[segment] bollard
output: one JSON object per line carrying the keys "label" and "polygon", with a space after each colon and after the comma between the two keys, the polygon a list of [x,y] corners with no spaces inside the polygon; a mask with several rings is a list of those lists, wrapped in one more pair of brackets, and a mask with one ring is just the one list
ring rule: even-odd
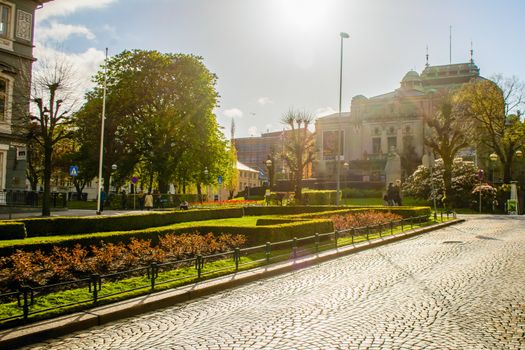
{"label": "bollard", "polygon": [[297,256],[297,239],[298,238],[294,237],[292,242],[293,246],[292,244],[293,254],[293,259],[296,260]]}
{"label": "bollard", "polygon": [[266,263],[269,264],[270,262],[271,247],[271,243],[270,242],[266,242],[265,252],[266,256]]}
{"label": "bollard", "polygon": [[319,233],[315,233],[315,249],[316,253],[319,253],[319,246],[320,240]]}
{"label": "bollard", "polygon": [[338,238],[339,234],[338,230],[335,230],[334,233],[334,243],[336,250],[338,247]]}

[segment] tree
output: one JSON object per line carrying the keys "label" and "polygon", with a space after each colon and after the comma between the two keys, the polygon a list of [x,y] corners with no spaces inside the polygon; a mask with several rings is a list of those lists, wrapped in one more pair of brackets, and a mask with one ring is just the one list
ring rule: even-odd
{"label": "tree", "polygon": [[426,135],[424,142],[433,152],[441,157],[443,164],[443,181],[444,191],[446,198],[452,198],[452,173],[453,163],[458,151],[468,146],[470,141],[471,123],[464,120],[456,107],[453,95],[449,93],[442,96],[439,100],[436,113],[425,120],[430,129],[430,133]]}
{"label": "tree", "polygon": [[[430,169],[424,165],[420,165],[413,174],[407,178],[403,185],[403,193],[407,196],[430,201],[434,198],[441,199],[445,196],[443,184],[444,168],[444,163],[442,159],[438,159],[433,170],[432,175]],[[463,161],[459,159],[453,162],[452,168],[451,193],[448,201],[455,207],[468,207],[470,204],[471,193],[475,187],[480,182],[477,178],[477,169],[472,162]]]}
{"label": "tree", "polygon": [[459,92],[458,101],[461,105],[463,115],[475,122],[480,134],[477,138],[479,145],[483,146],[496,153],[503,166],[504,172],[504,180],[507,184],[511,179],[511,169],[516,150],[520,148],[523,142],[525,133],[525,127],[518,109],[523,106],[525,89],[524,85],[517,77],[505,78],[499,75],[490,80],[476,80],[464,85]]}
{"label": "tree", "polygon": [[53,150],[60,141],[69,138],[71,134],[70,126],[71,122],[69,110],[67,110],[65,106],[73,104],[71,92],[73,87],[72,82],[74,78],[71,66],[64,60],[55,60],[49,64],[42,63],[35,72],[33,78],[33,86],[32,101],[35,107],[34,112],[30,118],[29,136],[40,149],[43,155],[43,182],[44,188],[42,210],[42,216],[50,216],[50,202],[51,180],[53,168]]}
{"label": "tree", "polygon": [[[135,50],[123,52],[108,59],[106,64],[108,93],[104,159],[104,178],[107,185],[112,163],[118,164],[117,182],[128,176],[138,163],[148,171],[148,185],[151,189],[156,178],[160,192],[166,192],[170,181],[175,180],[176,175],[184,173],[182,180],[187,182],[191,177],[191,171],[177,170],[178,166],[184,163],[183,158],[186,152],[199,146],[202,152],[202,140],[211,135],[220,136],[216,129],[210,133],[202,128],[212,127],[215,117],[212,112],[216,104],[218,96],[215,90],[216,76],[207,70],[200,57],[183,54],[161,53],[157,51]],[[100,116],[100,103],[104,72],[100,71],[95,78],[97,86],[87,97],[88,103],[95,107],[85,106],[85,116],[79,115],[87,121],[87,127]],[[86,141],[99,139],[92,132]]]}
{"label": "tree", "polygon": [[298,203],[302,202],[302,181],[305,170],[313,161],[315,152],[314,134],[308,130],[314,119],[312,115],[306,112],[301,112],[290,109],[281,119],[282,123],[291,128],[291,132],[286,133],[284,143],[284,151],[281,156],[286,163],[290,170],[294,186],[295,198]]}

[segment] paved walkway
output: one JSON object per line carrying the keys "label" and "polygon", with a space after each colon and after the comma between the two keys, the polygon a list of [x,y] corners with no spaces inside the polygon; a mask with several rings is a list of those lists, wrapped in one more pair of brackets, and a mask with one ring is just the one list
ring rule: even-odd
{"label": "paved walkway", "polygon": [[525,219],[520,217],[471,216],[467,222],[397,243],[352,255],[295,272],[255,283],[159,311],[80,332],[32,346],[31,349],[325,349],[525,349]]}

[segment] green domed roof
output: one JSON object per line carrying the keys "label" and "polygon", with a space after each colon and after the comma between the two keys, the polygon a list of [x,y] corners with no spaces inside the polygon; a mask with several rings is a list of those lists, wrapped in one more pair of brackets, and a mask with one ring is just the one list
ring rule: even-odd
{"label": "green domed roof", "polygon": [[412,70],[410,70],[410,71],[406,73],[402,80],[402,82],[416,81],[420,81],[421,79],[419,75],[416,71]]}

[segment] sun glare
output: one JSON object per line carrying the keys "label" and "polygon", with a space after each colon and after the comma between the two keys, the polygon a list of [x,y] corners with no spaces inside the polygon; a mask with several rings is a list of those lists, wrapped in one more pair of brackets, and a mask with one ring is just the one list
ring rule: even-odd
{"label": "sun glare", "polygon": [[314,28],[319,24],[321,24],[327,11],[327,2],[319,0],[285,0],[280,2],[283,19],[288,25],[302,31],[307,31]]}

